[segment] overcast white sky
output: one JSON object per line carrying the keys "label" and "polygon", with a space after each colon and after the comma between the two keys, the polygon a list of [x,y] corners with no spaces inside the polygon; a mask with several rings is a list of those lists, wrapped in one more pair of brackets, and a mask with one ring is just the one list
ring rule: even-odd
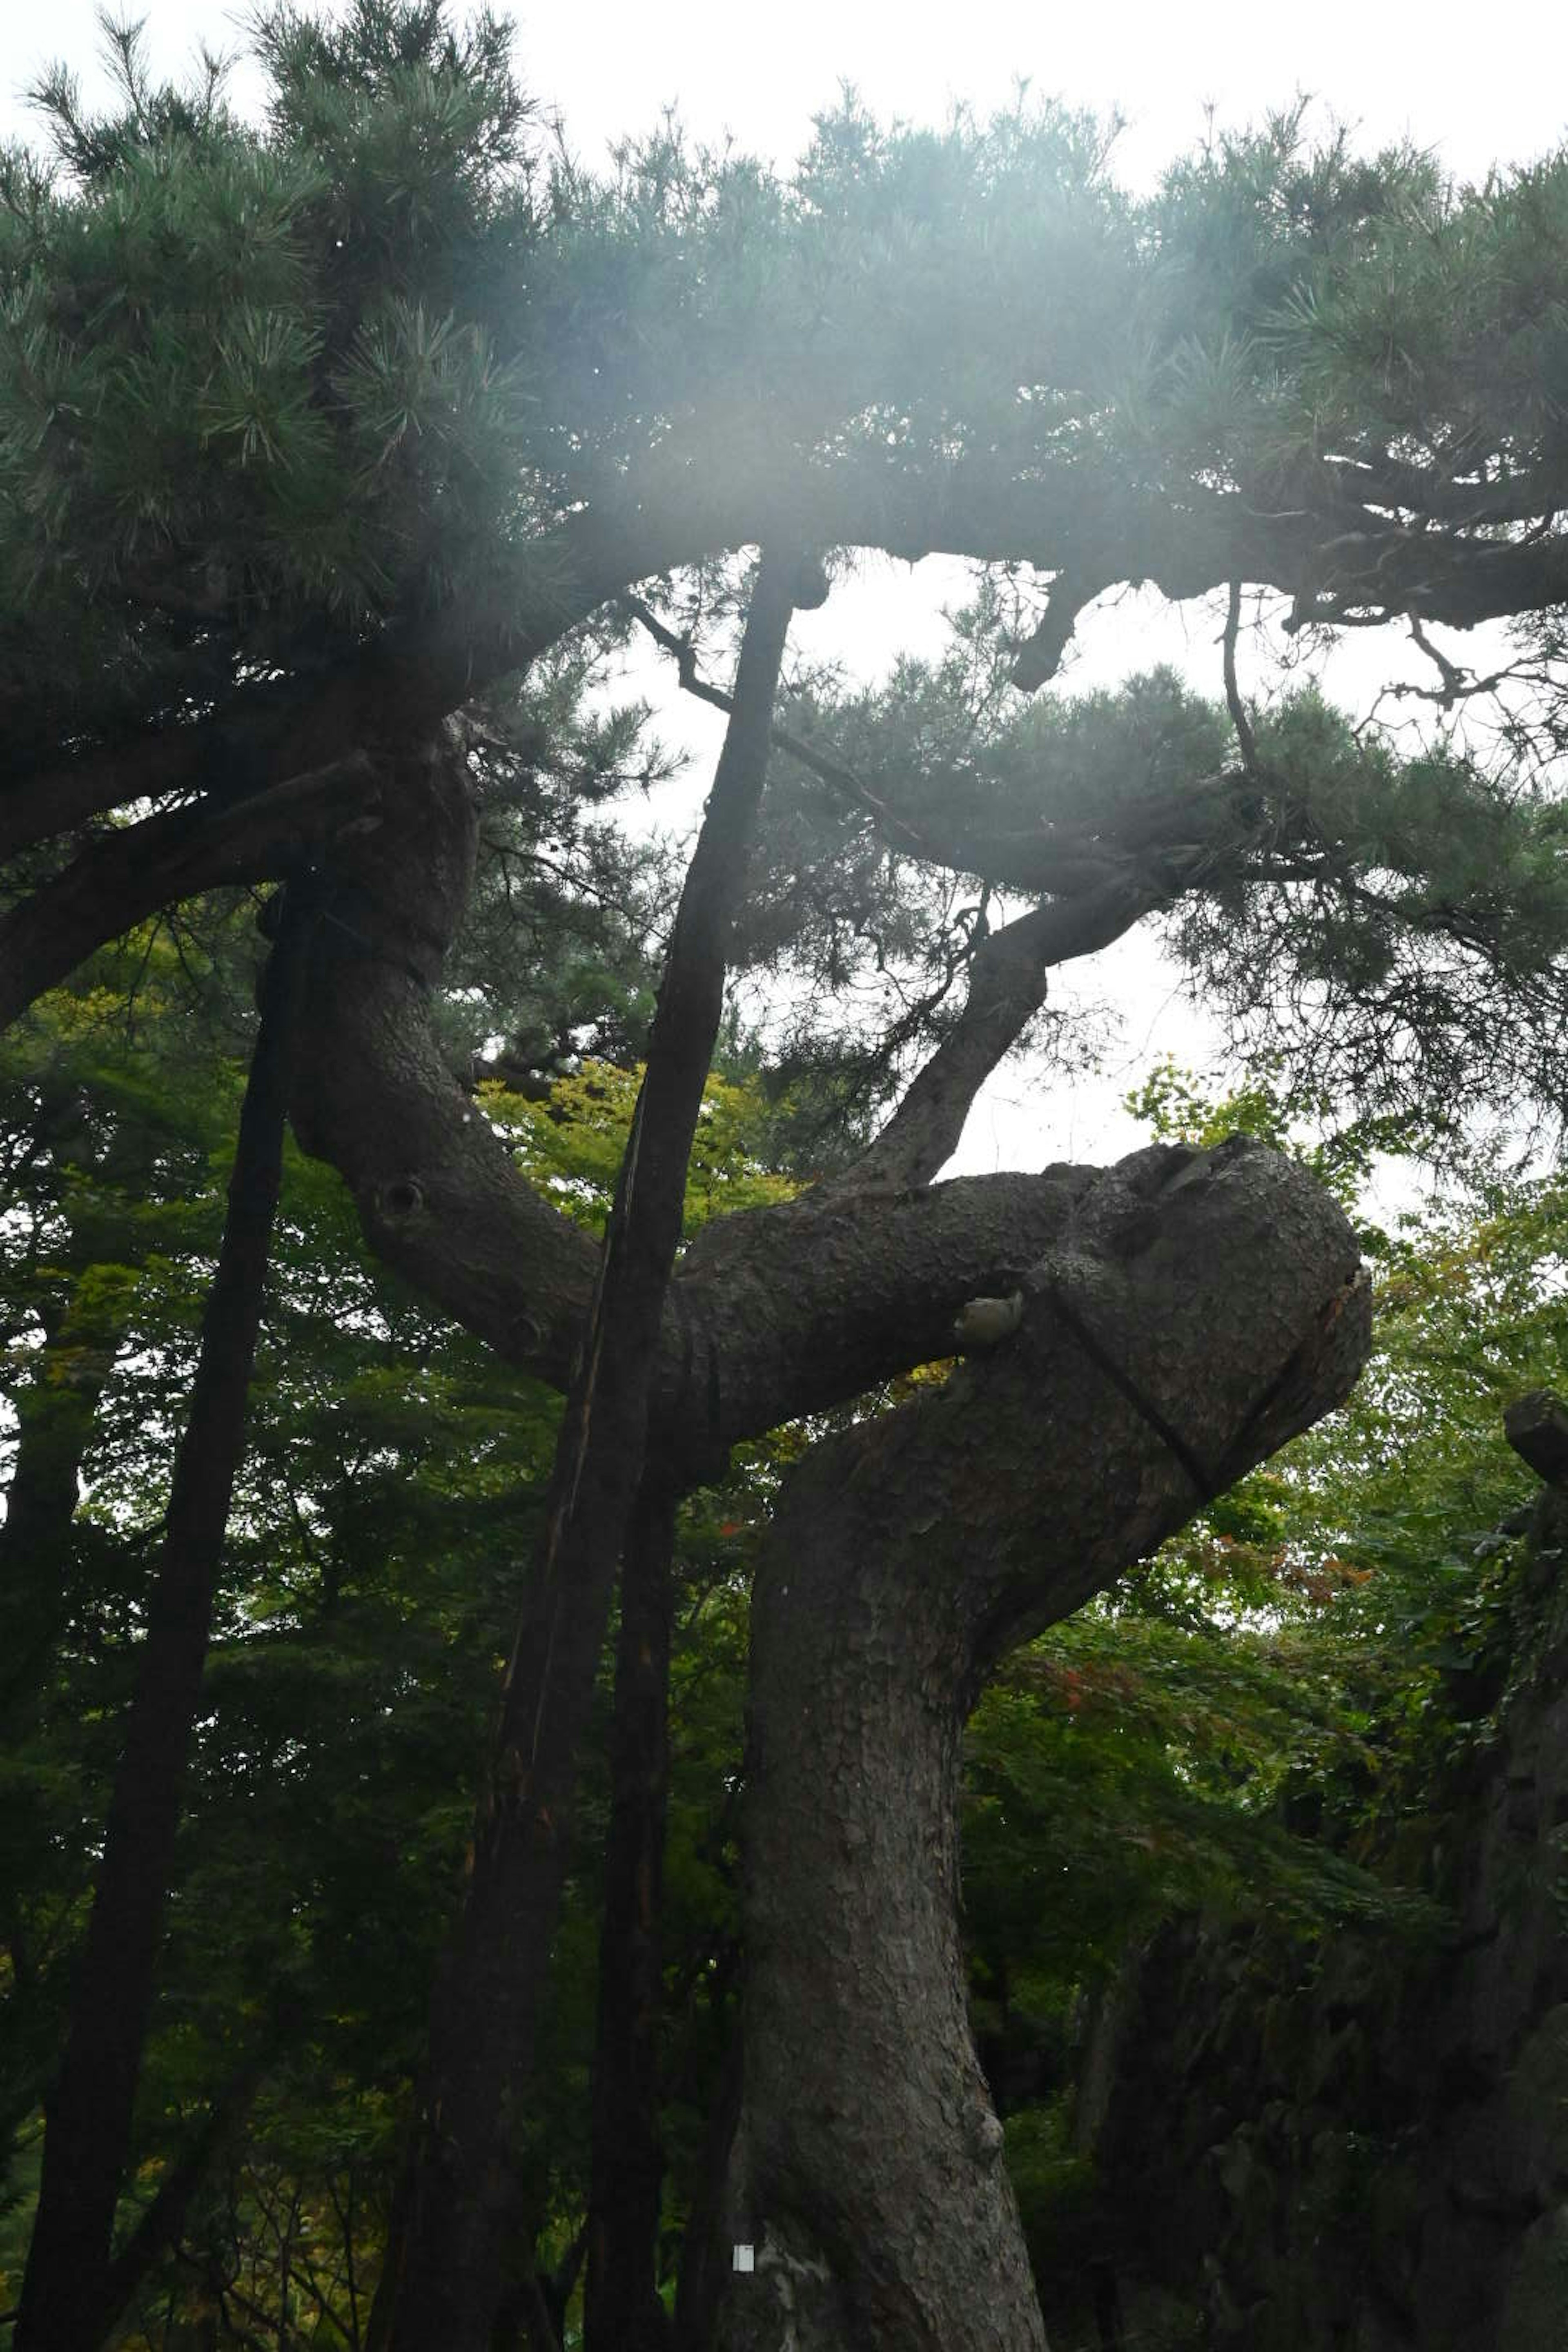
{"label": "overcast white sky", "polygon": [[[590,165],[624,132],[648,128],[672,105],[694,137],[734,142],[787,163],[809,137],[811,119],[847,79],[880,114],[939,121],[960,101],[985,110],[1008,100],[1020,76],[1038,92],[1127,118],[1116,155],[1120,176],[1140,185],[1202,134],[1210,108],[1223,124],[1250,121],[1310,92],[1318,121],[1344,121],[1368,148],[1406,139],[1435,151],[1458,178],[1481,178],[1492,164],[1532,161],[1563,140],[1568,42],[1550,0],[1503,0],[1446,31],[1439,12],[1376,0],[1322,0],[1293,9],[1256,0],[1064,7],[974,0],[936,10],[907,0],[788,0],[782,9],[749,9],[736,0],[578,0],[572,5],[514,0],[521,78],[542,108],[560,112],[569,144]],[[962,1159],[968,1167],[1037,1165],[1050,1155],[1101,1156],[1139,1139],[1111,1107],[1156,1050],[1202,1059],[1204,1041],[1184,1016],[1171,1017],[1172,976],[1138,943],[1097,966],[1093,993],[1115,989],[1123,1005],[1124,1038],[1103,1083],[1043,1091],[1021,1072],[1005,1072],[976,1108]],[[932,646],[954,577],[930,565],[874,567],[811,620],[813,644],[876,671],[900,642]],[[46,63],[63,57],[92,92],[98,40],[94,0],[52,0],[47,8],[0,0],[0,132],[26,135],[22,91]],[[1100,684],[1160,658],[1178,660],[1216,690],[1210,615],[1161,614],[1152,603],[1107,617],[1085,640],[1071,682]],[[178,76],[198,43],[237,49],[242,13],[204,0],[141,0],[154,68]],[[1360,642],[1335,664],[1328,683],[1342,700],[1360,701],[1384,649]],[[689,702],[667,730],[700,748],[715,740]]]}
{"label": "overcast white sky", "polygon": [[[733,0],[584,0],[551,6],[515,2],[522,76],[540,101],[561,111],[574,146],[592,162],[613,136],[650,124],[666,103],[676,103],[690,130],[787,159],[805,142],[812,117],[848,79],[879,111],[929,121],[963,100],[984,109],[1007,98],[1018,75],[1040,90],[1130,118],[1121,158],[1127,175],[1142,179],[1201,131],[1206,105],[1236,121],[1309,90],[1373,143],[1406,137],[1439,150],[1456,173],[1479,176],[1494,160],[1524,161],[1556,144],[1563,134],[1565,42],[1551,0],[1506,0],[1445,28],[1441,11],[1374,0],[1321,0],[1296,9],[1253,0],[1052,7],[1037,0],[966,0],[939,10],[904,0],[797,0],[779,10],[749,9]],[[95,47],[93,0],[54,0],[46,7],[6,0],[0,45],[6,102],[50,57],[88,65]],[[140,0],[158,66],[176,71],[199,37],[219,47],[237,46],[240,13],[204,0]]]}

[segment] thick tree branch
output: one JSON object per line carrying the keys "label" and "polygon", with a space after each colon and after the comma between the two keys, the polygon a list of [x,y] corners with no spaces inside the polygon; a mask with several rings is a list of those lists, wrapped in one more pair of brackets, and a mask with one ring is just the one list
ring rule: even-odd
{"label": "thick tree branch", "polygon": [[[342,833],[322,851],[321,882],[327,914],[319,932],[292,1116],[301,1146],[335,1165],[352,1189],[367,1236],[381,1257],[507,1360],[564,1389],[592,1302],[598,1255],[588,1236],[545,1203],[518,1172],[509,1150],[451,1075],[431,1024],[431,988],[462,912],[472,867],[475,810],[459,745],[446,740],[378,768],[385,821],[374,830]],[[1011,1284],[1055,1234],[1087,1171],[1066,1170],[880,1193],[874,1206],[810,1195],[784,1207],[726,1219],[708,1228],[681,1263],[664,1310],[652,1407],[658,1440],[689,1475],[740,1439],[847,1398],[950,1349],[952,1318],[967,1296]],[[1043,931],[1075,919],[1067,908],[1042,911]]]}
{"label": "thick tree branch", "polygon": [[163,812],[105,835],[0,920],[0,1028],[11,1022],[32,1000],[63,980],[97,948],[172,905],[223,884],[279,878],[343,826],[373,821],[377,792],[374,765],[362,751],[303,772],[262,793],[226,806],[200,806]]}
{"label": "thick tree branch", "polygon": [[216,739],[210,728],[203,735],[201,758],[184,774],[178,738],[173,731],[153,733],[112,751],[94,751],[35,777],[16,779],[0,794],[0,860],[11,857],[31,846],[70,831],[105,811],[145,798],[159,798],[195,782],[212,761]]}
{"label": "thick tree branch", "polygon": [[521,669],[627,583],[622,563],[635,562],[652,535],[619,513],[608,532],[598,514],[575,516],[531,550],[540,586],[453,604],[415,622],[391,625],[377,642],[340,660],[325,676],[309,672],[238,683],[216,712],[137,740],[87,751],[47,770],[11,775],[0,795],[0,856],[10,856],[127,802],[211,789],[230,774],[236,745],[243,748],[246,792],[253,793],[345,756],[369,742],[426,739],[443,719],[503,676]]}
{"label": "thick tree branch", "polygon": [[921,1363],[952,1354],[953,1318],[968,1297],[1015,1287],[1028,1263],[1058,1238],[1074,1202],[1097,1171],[1061,1163],[1038,1174],[966,1178],[902,1192],[858,1192],[844,1199],[809,1194],[784,1207],[731,1217],[705,1230],[672,1285],[664,1385],[655,1405],[661,1434],[686,1476],[710,1471],[730,1444],[798,1415],[844,1402]]}
{"label": "thick tree branch", "polygon": [[1131,884],[1114,883],[1083,897],[1054,899],[986,937],[973,958],[967,1003],[955,1026],[913,1080],[897,1109],[875,1141],[834,1191],[908,1188],[928,1183],[957,1148],[973,1097],[1046,1000],[1048,969],[1081,955],[1097,952],[1125,932],[1158,901]]}
{"label": "thick tree branch", "polygon": [[[1296,625],[1401,613],[1460,627],[1568,602],[1568,534],[1498,542],[1407,531],[1347,499],[1327,520],[1307,506],[1260,513],[1243,494],[1185,485],[1177,495],[1131,489],[1084,462],[1039,468],[1026,481],[978,457],[923,473],[897,459],[860,451],[833,463],[784,451],[773,469],[759,467],[756,449],[694,430],[672,438],[597,507],[572,517],[531,551],[540,586],[454,604],[345,662],[327,678],[259,682],[237,689],[219,717],[166,730],[162,757],[148,743],[90,753],[55,771],[14,779],[0,796],[2,835],[13,850],[135,796],[190,792],[224,763],[225,747],[244,740],[255,791],[342,757],[370,740],[426,737],[441,719],[535,656],[637,580],[767,537],[1036,563],[1056,572],[1071,605],[1074,583],[1154,582],[1171,598],[1194,597],[1238,579],[1292,597]],[[106,913],[97,944],[127,926]],[[1058,603],[1057,635],[1069,612]]]}
{"label": "thick tree branch", "polygon": [[1310,464],[1309,498],[1318,503],[1326,488],[1336,510],[1401,509],[1458,531],[1538,524],[1568,503],[1568,469],[1561,464],[1532,465],[1505,478],[1484,482],[1458,478],[1434,466],[1397,461],[1384,449],[1371,457],[1332,451]]}

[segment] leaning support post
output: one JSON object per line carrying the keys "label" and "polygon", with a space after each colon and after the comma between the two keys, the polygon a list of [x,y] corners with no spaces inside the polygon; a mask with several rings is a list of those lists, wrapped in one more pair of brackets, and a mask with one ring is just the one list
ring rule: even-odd
{"label": "leaning support post", "polygon": [[657,2291],[657,2253],[664,2164],[658,2110],[658,2053],[663,2000],[662,1902],[668,1767],[668,1700],[676,1497],[667,1484],[645,1475],[623,1558],[610,1754],[611,1807],[605,1851],[594,2074],[584,2328],[585,2352],[668,2352],[669,2321]]}
{"label": "leaning support post", "polygon": [[370,2338],[374,2352],[489,2352],[494,2316],[509,2289],[521,2211],[510,2156],[521,2105],[526,2095],[568,1849],[577,1761],[606,1632],[616,1572],[640,1478],[665,1297],[682,1224],[688,1159],[721,1013],[728,947],[766,769],[773,709],[799,565],[763,556],[742,641],[733,712],[679,906],[649,1042],[646,1075],[619,1179],[592,1311],[568,1400],[547,1502],[545,1542],[532,1575],[506,1682],[501,1723],[481,1794],[466,1900],[434,1994],[429,2056],[416,2100],[411,2150]]}

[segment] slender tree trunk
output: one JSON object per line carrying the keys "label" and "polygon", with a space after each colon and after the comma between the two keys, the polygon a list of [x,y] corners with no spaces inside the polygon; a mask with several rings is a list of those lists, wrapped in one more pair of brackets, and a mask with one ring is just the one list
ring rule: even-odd
{"label": "slender tree trunk", "polygon": [[547,1529],[509,1670],[497,1745],[481,1798],[465,1905],[434,1994],[429,2056],[416,2103],[411,2152],[371,2332],[372,2352],[489,2352],[493,2320],[514,2280],[522,2213],[510,2151],[533,2061],[538,2018],[567,1859],[570,1810],[619,1559],[640,1477],[664,1298],[681,1227],[688,1158],[721,1012],[729,939],[766,766],[773,705],[790,615],[795,567],[764,557],[742,645],[733,714],[683,892],[649,1042],[647,1071],[611,1217],[593,1311],[567,1403],[548,1503]]}
{"label": "slender tree trunk", "polygon": [[258,2044],[214,2095],[206,2117],[160,2179],[156,2193],[111,2262],[109,2283],[109,2303],[113,2313],[124,2311],[166,2251],[177,2242],[193,2199],[207,2177],[218,2149],[235,2136],[254,2099],[277,2044]]}
{"label": "slender tree trunk", "polygon": [[1342,1400],[1364,1358],[1370,1329],[1353,1236],[1336,1207],[1290,1162],[1243,1142],[1207,1155],[1145,1151],[1101,1177],[1077,1207],[1063,1247],[1025,1276],[1021,1328],[934,1394],[820,1444],[786,1482],[753,1596],[748,1780],[744,2092],[728,2175],[727,2235],[753,2263],[730,2274],[714,2339],[722,2352],[1036,2352],[1046,2344],[994,2116],[969,2031],[957,1916],[957,1780],[963,1722],[987,1675],[1015,1642],[1069,1612],[1266,1454]]}
{"label": "slender tree trunk", "polygon": [[[100,1316],[86,1331],[77,1311],[80,1291],[74,1283],[68,1302],[50,1301],[44,1311],[45,1345],[36,1352],[30,1379],[12,1392],[17,1422],[16,1455],[0,1535],[0,1748],[20,1756],[55,1707],[66,1704],[50,1674],[51,1660],[72,1612],[78,1577],[79,1538],[75,1521],[83,1461],[93,1433],[97,1407],[121,1335]],[[0,1810],[0,1885],[7,1889],[1,1928],[14,1964],[5,2010],[14,2051],[46,2052],[54,2039],[57,1990],[49,1968],[31,1968],[23,1923],[24,1890],[49,1882],[58,1859],[48,1849],[53,1832],[46,1809],[15,1799]],[[0,2170],[20,2126],[34,2113],[47,2077],[41,2062],[10,2069],[0,2119]],[[74,1274],[91,1258],[73,1234],[59,1256]]]}
{"label": "slender tree trunk", "polygon": [[742,2109],[744,2077],[743,2021],[737,2016],[706,2127],[698,2190],[683,2237],[676,2309],[676,2341],[679,2352],[708,2352],[713,2342],[719,2312],[730,2277],[734,2236],[731,2183],[731,2162]]}
{"label": "slender tree trunk", "polygon": [[0,1537],[0,1721],[9,1726],[35,1696],[70,1607],[74,1519],[79,1499],[81,1465],[92,1435],[96,1411],[115,1352],[120,1331],[96,1327],[85,1347],[70,1306],[50,1314],[31,1379],[12,1392],[17,1420],[16,1450]]}
{"label": "slender tree trunk", "polygon": [[17,1737],[46,1689],[47,1661],[74,1610],[80,1563],[76,1519],[83,1463],[93,1434],[98,1407],[124,1336],[123,1293],[89,1278],[107,1261],[122,1267],[141,1265],[146,1248],[135,1205],[144,1198],[156,1150],[132,1122],[119,1120],[102,1136],[83,1120],[75,1088],[47,1096],[38,1119],[38,1141],[60,1176],[74,1163],[87,1181],[58,1183],[55,1210],[68,1228],[47,1251],[49,1273],[39,1286],[44,1343],[31,1360],[31,1377],[10,1392],[17,1422],[16,1446],[0,1538],[0,1732]]}
{"label": "slender tree trunk", "polygon": [[266,971],[261,1023],[244,1099],[219,1261],[205,1312],[189,1416],[176,1458],[160,1561],[105,1833],[104,1850],[59,2072],[47,2101],[40,2193],[15,2339],[16,2352],[90,2352],[113,2319],[110,2254],[115,2212],[130,2155],[134,2103],[192,1727],[196,1714],[216,1579],[244,1435],[245,1412],[279,1190],[293,1031],[302,975],[301,914],[290,914]]}
{"label": "slender tree trunk", "polygon": [[595,2070],[584,2337],[587,2352],[667,2352],[671,2330],[655,2283],[664,2159],[658,2121],[658,2049],[662,2013],[661,1906],[668,1760],[668,1714],[675,1499],[670,1490],[644,1477],[623,1562],[611,1754],[612,1801],[605,1856]]}

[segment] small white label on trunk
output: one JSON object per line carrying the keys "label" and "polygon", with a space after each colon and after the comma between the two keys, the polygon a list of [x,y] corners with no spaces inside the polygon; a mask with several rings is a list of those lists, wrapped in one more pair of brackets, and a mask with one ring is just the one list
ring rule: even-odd
{"label": "small white label on trunk", "polygon": [[755,2268],[754,2246],[751,2243],[736,2242],[732,2250],[732,2269],[738,2273],[753,2273]]}

